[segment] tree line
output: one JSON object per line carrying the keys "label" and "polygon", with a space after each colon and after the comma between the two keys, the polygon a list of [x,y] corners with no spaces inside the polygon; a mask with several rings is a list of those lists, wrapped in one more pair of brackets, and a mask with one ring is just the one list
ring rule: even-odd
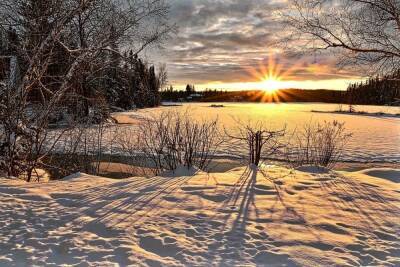
{"label": "tree line", "polygon": [[[346,91],[328,90],[323,90],[287,89],[282,89],[272,93],[265,92],[260,90],[254,90],[232,91],[211,89],[207,89],[198,93],[198,97],[191,100],[203,102],[315,102],[338,103],[345,103],[346,99]],[[174,90],[171,86],[170,88],[161,92],[162,101],[172,101],[177,102],[182,101],[186,101],[189,95],[187,90]]]}
{"label": "tree line", "polygon": [[217,102],[313,102],[336,103],[368,105],[399,105],[400,99],[400,70],[394,74],[381,77],[376,77],[370,78],[363,82],[356,83],[349,85],[346,91],[318,89],[317,90],[297,89],[281,89],[271,93],[266,92],[259,90],[252,90],[232,91],[211,89],[207,89],[196,94],[197,98],[187,98],[197,91],[186,89],[189,88],[194,88],[194,86],[187,86],[185,90],[175,90],[172,86],[161,92],[161,100],[166,101],[178,102],[182,101]]}
{"label": "tree line", "polygon": [[381,77],[378,76],[370,78],[364,82],[356,83],[349,85],[347,92],[348,103],[351,104],[383,105],[395,105],[400,103],[400,70],[392,74]]}

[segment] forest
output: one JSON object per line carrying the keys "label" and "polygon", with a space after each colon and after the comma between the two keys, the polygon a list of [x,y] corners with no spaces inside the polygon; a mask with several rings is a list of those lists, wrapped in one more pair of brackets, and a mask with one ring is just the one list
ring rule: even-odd
{"label": "forest", "polygon": [[393,74],[380,77],[379,76],[370,78],[364,82],[352,84],[348,87],[347,91],[347,95],[348,103],[353,104],[380,105],[400,105],[400,69]]}
{"label": "forest", "polygon": [[[73,132],[87,129],[94,125],[101,129],[103,123],[115,121],[110,115],[113,111],[156,106],[160,103],[159,90],[166,81],[166,69],[162,67],[156,72],[156,68],[141,58],[141,54],[144,50],[162,43],[174,28],[167,22],[168,14],[168,6],[162,1],[130,1],[125,5],[113,0],[64,1],[44,0],[1,0],[0,8],[0,170],[8,175],[18,177],[24,173],[29,181],[39,165],[48,166],[56,146],[65,144],[61,139],[73,136]],[[83,147],[78,145],[74,147],[74,154],[78,154],[77,149]],[[58,169],[63,168],[62,163]]]}
{"label": "forest", "polygon": [[[79,69],[73,74],[73,78],[68,84],[69,89],[58,104],[62,107],[63,111],[78,117],[87,117],[93,113],[97,113],[105,115],[111,110],[153,107],[160,104],[159,91],[166,79],[165,68],[161,67],[157,74],[155,67],[143,60],[139,56],[140,49],[135,51],[130,43],[130,36],[125,36],[121,29],[125,26],[133,27],[133,22],[121,21],[105,16],[103,21],[97,21],[99,25],[92,25],[98,20],[97,16],[113,7],[106,1],[98,2],[96,6],[88,6],[64,27],[56,38],[37,55],[38,50],[55,31],[57,16],[63,16],[56,13],[56,9],[63,11],[70,7],[56,7],[47,0],[29,0],[20,2],[11,9],[19,15],[14,18],[14,23],[7,24],[0,26],[0,80],[12,79],[15,85],[20,85],[26,77],[35,57],[42,68],[38,73],[30,87],[26,98],[29,103],[45,104],[62,86],[70,68],[76,64]],[[83,50],[92,53],[96,52],[94,56],[77,61],[79,55]],[[145,40],[144,47],[154,41],[154,36],[149,36],[150,40]],[[90,47],[100,41],[101,47]],[[108,20],[109,27],[100,28]],[[124,49],[120,49],[120,45],[124,45]]]}
{"label": "forest", "polygon": [[179,102],[184,101],[215,102],[301,102],[313,102],[336,103],[367,105],[399,105],[400,97],[400,70],[393,74],[380,77],[379,76],[370,78],[363,82],[350,84],[345,91],[336,90],[318,89],[314,90],[308,89],[280,89],[271,93],[260,90],[251,90],[233,91],[210,89],[196,92],[194,85],[187,85],[185,90],[176,90],[171,86],[161,92],[161,99],[165,101]]}
{"label": "forest", "polygon": [[[346,93],[342,91],[328,90],[313,90],[291,89],[284,89],[278,90],[271,94],[260,90],[233,91],[206,89],[206,90],[197,93],[198,96],[191,100],[203,102],[317,102],[338,103],[342,101],[345,101]],[[161,92],[162,101],[184,101],[194,93],[186,90],[174,90],[170,88]]]}

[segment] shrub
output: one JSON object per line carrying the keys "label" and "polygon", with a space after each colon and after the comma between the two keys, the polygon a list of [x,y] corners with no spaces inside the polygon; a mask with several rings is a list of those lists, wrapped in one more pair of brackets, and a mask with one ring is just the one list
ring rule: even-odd
{"label": "shrub", "polygon": [[343,123],[334,120],[333,122],[315,123],[311,122],[305,125],[301,131],[297,131],[293,134],[291,143],[287,147],[286,155],[287,161],[295,167],[303,165],[316,165],[331,168],[334,166],[342,155],[346,145],[352,133],[348,133]]}
{"label": "shrub", "polygon": [[[58,179],[76,172],[83,172],[94,175],[99,175],[100,171],[100,166],[102,162],[108,162],[116,149],[115,141],[119,130],[118,127],[107,123],[94,124],[89,120],[85,123],[75,124],[74,127],[66,129],[54,129],[48,137],[45,146],[47,151],[49,145],[55,144],[50,153],[44,159],[44,168],[50,172],[52,179]],[[59,139],[60,131],[64,131],[63,135]],[[53,140],[59,138],[57,142]]]}
{"label": "shrub", "polygon": [[143,120],[139,127],[138,141],[140,149],[146,157],[151,160],[156,169],[158,175],[160,171],[169,170],[175,170],[179,165],[183,165],[189,168],[194,166],[204,170],[206,170],[211,161],[213,155],[222,142],[222,139],[219,133],[217,125],[217,120],[205,121],[197,121],[185,112],[164,112],[159,115],[148,118]]}
{"label": "shrub", "polygon": [[284,136],[286,131],[285,129],[275,130],[268,129],[262,122],[250,123],[244,124],[238,120],[237,123],[239,126],[235,134],[226,133],[231,139],[233,144],[241,148],[246,146],[248,151],[248,160],[249,164],[259,165],[261,160],[266,158],[274,154],[283,147],[283,145],[280,139]]}
{"label": "shrub", "polygon": [[145,156],[151,160],[157,171],[158,175],[160,171],[171,170],[175,170],[179,165],[183,165],[189,168],[194,166],[206,171],[210,163],[215,152],[222,142],[222,139],[217,126],[217,120],[205,121],[197,121],[186,112],[182,113],[176,112],[165,112],[144,120],[139,127],[139,141],[140,147]]}

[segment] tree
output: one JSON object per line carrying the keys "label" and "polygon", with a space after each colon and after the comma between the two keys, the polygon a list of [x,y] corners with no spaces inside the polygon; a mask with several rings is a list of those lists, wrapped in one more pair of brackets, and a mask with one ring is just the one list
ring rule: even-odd
{"label": "tree", "polygon": [[287,40],[300,47],[323,51],[324,50],[330,50],[333,52],[340,52],[342,56],[340,62],[343,64],[356,64],[361,67],[367,67],[368,71],[373,73],[382,72],[386,74],[400,69],[400,2],[397,0],[337,0],[333,1],[319,0],[290,0],[291,6],[284,14],[284,20],[289,27],[291,33]]}
{"label": "tree", "polygon": [[195,93],[195,86],[193,85],[187,84],[186,89],[185,88],[187,96],[189,96],[194,93]]}
{"label": "tree", "polygon": [[348,95],[349,104],[368,104],[381,105],[396,104],[400,98],[400,71],[398,71],[393,74],[382,76],[378,76],[371,78],[364,82],[350,84],[347,90],[347,97]]}
{"label": "tree", "polygon": [[228,137],[234,142],[231,143],[241,148],[244,146],[247,146],[248,157],[247,159],[249,164],[252,164],[259,167],[261,160],[265,159],[269,156],[274,155],[279,149],[284,148],[280,139],[285,135],[286,129],[274,130],[269,129],[261,122],[250,122],[247,124],[242,123],[241,121],[237,121],[238,128],[234,134],[227,133]]}
{"label": "tree", "polygon": [[[0,5],[0,29],[7,29],[12,26],[23,41],[17,52],[24,60],[21,83],[13,85],[2,84],[0,92],[0,121],[2,129],[0,141],[0,168],[10,175],[18,176],[25,171],[29,181],[32,172],[54,148],[61,136],[49,138],[50,125],[53,115],[64,111],[64,107],[72,104],[76,100],[82,99],[92,103],[92,108],[97,108],[99,101],[91,98],[97,97],[97,81],[104,68],[102,57],[107,50],[123,58],[122,53],[113,49],[116,39],[121,46],[130,44],[135,56],[149,46],[163,41],[173,28],[167,23],[168,7],[162,0],[149,1],[143,0],[136,1],[130,0],[122,2],[113,0],[53,0],[43,1],[21,0],[1,0]],[[51,78],[52,68],[62,63],[61,73]],[[36,93],[41,97],[40,102],[32,103],[30,96]],[[56,61],[59,50],[64,54],[63,62]],[[67,121],[72,128],[78,117]],[[29,6],[29,11],[34,11],[24,15],[24,8]],[[117,35],[110,34],[111,26],[116,28],[111,31]],[[34,34],[39,28],[40,34]],[[21,163],[22,167],[16,168]]]}
{"label": "tree", "polygon": [[129,102],[124,102],[124,104],[130,108],[134,105],[139,108],[150,107],[154,107],[159,105],[161,100],[160,91],[167,82],[167,73],[164,66],[162,64],[157,74],[155,67],[145,62],[132,53],[130,52],[129,59],[130,63],[124,66],[124,73],[121,74],[126,77],[127,84],[122,86],[127,88],[120,93],[129,92],[131,97],[122,98],[126,100],[129,99]]}
{"label": "tree", "polygon": [[[114,83],[110,90],[115,89],[116,75],[118,60],[125,59],[123,53],[118,48],[122,46],[131,48],[135,56],[147,47],[163,41],[174,28],[167,23],[168,7],[162,0],[149,2],[145,0],[136,1],[130,0],[124,2],[111,0],[92,0],[86,1],[74,0],[70,1],[50,0],[6,0],[0,3],[0,12],[3,16],[0,27],[11,25],[16,29],[22,40],[27,40],[19,50],[24,54],[24,66],[29,66],[33,54],[39,55],[36,60],[40,63],[40,80],[32,86],[29,95],[34,95],[43,102],[47,102],[52,93],[62,87],[63,80],[67,75],[69,68],[78,59],[83,60],[78,65],[80,71],[75,73],[68,90],[73,91],[79,105],[71,110],[77,110],[79,115],[87,116],[91,107],[98,97],[103,97],[108,93],[102,90],[110,84],[101,84],[100,80],[107,80]],[[44,49],[37,51],[45,42],[49,41]],[[84,5],[83,9],[74,9]],[[112,64],[113,70],[109,69]]]}

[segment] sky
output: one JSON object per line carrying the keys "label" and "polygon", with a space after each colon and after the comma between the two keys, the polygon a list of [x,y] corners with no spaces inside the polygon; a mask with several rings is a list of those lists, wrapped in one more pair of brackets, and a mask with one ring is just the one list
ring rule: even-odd
{"label": "sky", "polygon": [[179,89],[184,88],[186,84],[194,84],[198,90],[209,88],[215,89],[238,90],[263,89],[270,87],[274,89],[285,88],[324,89],[346,90],[348,83],[362,79],[350,70],[339,69],[335,66],[337,57],[334,53],[317,54],[313,52],[299,54],[283,48],[281,40],[286,36],[288,31],[281,22],[278,14],[287,7],[286,0],[168,0],[171,6],[171,19],[178,27],[177,33],[165,44],[165,48],[161,52],[161,61],[167,65],[170,84]]}

